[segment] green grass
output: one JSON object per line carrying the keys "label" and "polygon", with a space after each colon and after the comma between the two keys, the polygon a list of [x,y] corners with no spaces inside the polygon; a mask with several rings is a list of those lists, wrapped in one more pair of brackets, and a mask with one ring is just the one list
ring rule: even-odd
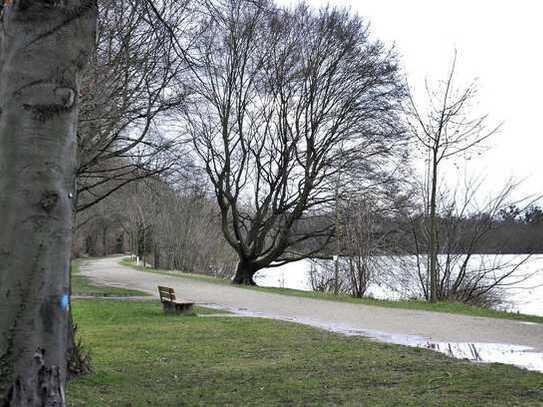
{"label": "green grass", "polygon": [[100,286],[95,285],[90,279],[80,274],[80,270],[81,264],[86,260],[79,259],[73,261],[71,265],[71,281],[72,295],[77,296],[109,297],[119,297],[142,296],[148,296],[147,293],[140,291],[114,287]]}
{"label": "green grass", "polygon": [[184,317],[163,314],[159,304],[148,302],[78,300],[74,302],[74,314],[86,347],[90,350],[96,373],[70,382],[67,388],[68,405],[82,407],[133,406],[299,406],[355,405],[380,406],[543,406],[543,375],[504,365],[480,365],[453,359],[431,351],[377,343],[360,337],[346,337],[293,323],[251,318],[210,318]]}
{"label": "green grass", "polygon": [[[481,317],[485,317],[543,323],[543,317],[539,316],[499,311],[487,308],[471,306],[459,303],[453,303],[443,302],[434,304],[419,300],[410,300],[392,301],[380,300],[369,298],[356,298],[346,295],[336,295],[328,293],[305,291],[285,288],[257,287],[240,286],[240,289],[247,289],[284,295],[324,300],[391,308],[430,311]],[[150,269],[136,266],[126,258],[121,261],[121,264],[142,271],[150,272],[167,275],[201,280],[217,284],[227,285],[231,284],[229,280],[217,278],[209,276]]]}

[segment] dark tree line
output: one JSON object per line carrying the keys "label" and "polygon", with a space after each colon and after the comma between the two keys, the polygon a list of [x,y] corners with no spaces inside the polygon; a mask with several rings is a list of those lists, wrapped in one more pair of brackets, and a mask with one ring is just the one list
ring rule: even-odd
{"label": "dark tree line", "polygon": [[[521,216],[520,212],[513,222],[508,215],[504,218],[502,214],[494,217],[484,213],[469,215],[463,217],[440,215],[435,218],[440,238],[438,242],[438,254],[449,253],[462,254],[470,251],[476,254],[543,254],[543,218],[539,218],[539,207],[534,206]],[[397,247],[396,254],[407,254],[414,253],[418,250],[423,253],[422,247],[417,249],[413,234],[420,236],[424,235],[424,215],[412,215],[410,220],[404,217],[381,216],[374,214],[371,219],[373,239],[390,239],[390,243]],[[484,227],[484,234],[473,242],[473,231]],[[330,244],[322,253],[330,257],[334,251],[334,245]],[[453,228],[458,234],[453,243],[448,236]],[[342,245],[340,253],[347,255],[349,251],[348,247]],[[347,223],[342,224],[341,228],[348,228],[351,222],[349,218]],[[359,216],[357,213],[351,216]]]}

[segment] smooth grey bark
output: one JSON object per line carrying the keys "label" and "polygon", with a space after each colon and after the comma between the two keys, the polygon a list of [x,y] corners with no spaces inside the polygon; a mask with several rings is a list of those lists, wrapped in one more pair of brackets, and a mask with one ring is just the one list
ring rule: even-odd
{"label": "smooth grey bark", "polygon": [[67,328],[69,311],[69,269],[73,216],[73,195],[75,184],[76,133],[80,76],[87,62],[93,43],[96,18],[96,0],[14,0],[5,2],[0,23],[0,311],[0,406],[65,406],[64,385],[66,373]]}

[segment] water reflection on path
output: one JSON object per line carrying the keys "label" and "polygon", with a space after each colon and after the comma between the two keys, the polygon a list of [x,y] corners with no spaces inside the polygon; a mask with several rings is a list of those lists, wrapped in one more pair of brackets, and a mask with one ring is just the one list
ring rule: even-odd
{"label": "water reflection on path", "polygon": [[543,372],[543,353],[534,352],[532,348],[525,346],[490,343],[463,343],[432,341],[426,338],[408,335],[393,335],[377,332],[359,330],[359,331],[350,330],[341,332],[351,336],[367,336],[373,339],[383,342],[428,349],[442,353],[450,357],[461,359],[466,359],[474,362],[483,363],[500,363],[512,365],[534,371]]}
{"label": "water reflection on path", "polygon": [[452,357],[460,359],[468,359],[476,362],[489,363],[500,363],[509,364],[530,370],[543,372],[543,354],[534,352],[528,347],[513,345],[485,343],[459,343],[429,342],[421,346],[422,347],[440,352]]}
{"label": "water reflection on path", "polygon": [[500,363],[512,365],[532,371],[543,372],[543,353],[533,351],[531,347],[507,344],[485,343],[463,343],[432,341],[431,339],[413,335],[393,334],[370,330],[362,330],[354,329],[340,325],[334,325],[326,324],[316,321],[286,317],[250,311],[242,308],[229,308],[214,304],[200,304],[203,306],[219,310],[224,310],[243,317],[251,317],[266,318],[300,323],[349,336],[363,336],[381,342],[428,349],[442,353],[450,357],[468,360],[479,363]]}

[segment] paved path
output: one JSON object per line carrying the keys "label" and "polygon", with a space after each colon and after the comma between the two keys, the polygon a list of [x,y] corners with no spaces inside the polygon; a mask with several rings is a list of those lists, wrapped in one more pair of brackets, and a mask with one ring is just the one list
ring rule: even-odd
{"label": "paved path", "polygon": [[488,343],[507,344],[532,347],[535,352],[543,352],[543,324],[430,312],[387,308],[304,298],[255,291],[188,278],[138,271],[118,264],[119,257],[88,261],[81,266],[82,274],[101,284],[140,290],[157,296],[157,285],[172,286],[180,297],[187,298],[201,304],[213,304],[219,307],[246,315],[252,314],[286,320],[291,320],[310,325],[347,333],[363,333],[388,342],[409,344],[409,335],[434,342]]}

